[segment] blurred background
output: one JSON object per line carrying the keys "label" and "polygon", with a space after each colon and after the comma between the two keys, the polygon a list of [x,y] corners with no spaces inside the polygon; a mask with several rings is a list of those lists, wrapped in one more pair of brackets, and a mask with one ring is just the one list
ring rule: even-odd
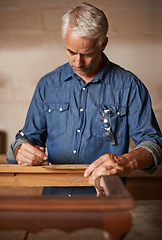
{"label": "blurred background", "polygon": [[[67,61],[67,59],[64,48],[64,43],[61,38],[60,28],[61,24],[61,19],[68,9],[83,2],[79,0],[62,0],[58,1],[52,0],[0,0],[0,129],[4,144],[0,149],[5,153],[9,145],[14,139],[15,135],[19,129],[23,127],[28,107],[36,85],[39,80],[43,75],[59,66]],[[136,74],[143,82],[146,86],[151,94],[153,107],[160,126],[162,128],[162,99],[161,95],[162,87],[162,0],[157,0],[86,0],[91,3],[102,9],[106,14],[108,18],[110,26],[109,31],[109,43],[105,51],[110,60],[120,65]]]}
{"label": "blurred background", "polygon": [[[0,0],[0,154],[0,163],[5,163],[5,154],[10,144],[14,140],[16,132],[23,127],[30,101],[37,83],[41,77],[67,61],[60,30],[62,17],[70,8],[83,2],[83,0]],[[162,29],[162,0],[87,0],[87,2],[97,6],[103,10],[107,16],[109,21],[109,42],[105,52],[109,59],[136,74],[143,82],[148,89],[151,95],[153,108],[162,131]],[[162,163],[155,174],[151,175],[136,173],[127,178],[127,188],[135,200],[155,200],[162,199]],[[152,218],[147,219],[149,211],[153,213],[154,222],[160,225],[158,205],[156,204],[156,209],[150,208],[145,211],[143,206],[133,214],[140,217],[136,219],[135,225],[139,226],[142,232],[154,233],[158,235],[158,228],[153,228],[153,222]],[[42,191],[42,187],[33,188],[31,187],[6,187],[0,186],[0,196],[23,195],[31,196],[35,195],[40,196]],[[135,237],[142,239],[146,239],[135,229]],[[13,238],[17,233],[10,232],[11,239],[20,239],[17,236]],[[1,235],[3,239],[8,239],[5,235]],[[27,235],[23,235],[22,239],[27,239]],[[151,238],[149,239],[160,239],[155,237]],[[157,214],[157,220],[154,219]],[[29,239],[37,239],[32,237]],[[144,221],[142,217],[143,212]]]}

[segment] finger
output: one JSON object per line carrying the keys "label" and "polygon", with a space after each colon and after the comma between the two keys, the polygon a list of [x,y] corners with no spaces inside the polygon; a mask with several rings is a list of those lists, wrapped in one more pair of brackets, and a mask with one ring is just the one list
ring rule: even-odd
{"label": "finger", "polygon": [[96,169],[102,166],[102,164],[107,163],[105,164],[109,167],[108,168],[116,167],[117,169],[117,165],[119,167],[117,163],[117,156],[113,154],[104,154],[91,164],[86,170],[84,174],[85,177],[87,177],[91,175]]}
{"label": "finger", "polygon": [[94,182],[94,184],[93,184],[96,190],[97,196],[101,196],[104,195],[104,190],[102,186],[100,184],[100,178],[97,178]]}
{"label": "finger", "polygon": [[103,155],[100,157],[92,163],[90,165],[85,171],[84,173],[84,177],[87,177],[91,175],[93,171],[101,165],[102,165],[105,160],[105,155]]}
{"label": "finger", "polygon": [[40,150],[45,153],[45,148],[38,145],[34,146]]}
{"label": "finger", "polygon": [[[41,165],[44,161],[44,159],[43,159],[39,156],[34,153],[35,151],[32,149],[36,147],[33,147],[32,144],[30,148],[30,144],[25,144],[23,145],[22,143],[22,145],[19,149],[17,153],[16,159],[20,165],[31,165],[29,166],[34,165]],[[42,152],[42,154],[45,154],[43,152]],[[44,155],[43,155],[42,155],[43,158]]]}
{"label": "finger", "polygon": [[24,165],[25,167],[25,165],[29,166],[36,165],[40,165],[42,163],[42,159],[38,158],[37,156],[30,153],[31,152],[23,151],[23,154],[21,151],[18,155],[17,153],[16,161],[17,160],[19,165]]}
{"label": "finger", "polygon": [[93,171],[92,175],[92,179],[95,180],[102,176],[108,175],[112,175],[117,174],[117,170],[116,168],[112,168],[112,166],[105,166],[103,165],[99,167]]}
{"label": "finger", "polygon": [[105,192],[103,188],[102,189],[100,188],[101,189],[94,188],[96,189],[97,197],[102,196],[106,195],[105,194]]}
{"label": "finger", "polygon": [[26,142],[27,143],[23,143],[22,145],[22,149],[24,149],[30,153],[34,154],[35,155],[39,158],[43,160],[47,160],[47,155],[41,150],[45,148],[41,147],[38,147],[40,148],[30,145],[32,144],[30,144]]}
{"label": "finger", "polygon": [[45,163],[47,164],[51,164],[47,162],[48,158],[46,154],[45,154],[46,150],[45,148],[38,145],[34,146],[36,147],[44,153],[45,155],[45,159],[44,157],[45,160],[43,160],[42,165]]}
{"label": "finger", "polygon": [[19,154],[18,152],[16,159],[19,165],[27,166],[31,166],[32,164],[32,163],[31,159],[29,159],[24,155],[20,152]]}
{"label": "finger", "polygon": [[30,163],[30,159],[27,158],[29,157],[25,156],[29,154],[28,153],[25,149],[22,148],[22,145],[21,145],[18,150],[16,154],[16,160],[17,160],[19,165],[25,164],[25,162],[28,166]]}

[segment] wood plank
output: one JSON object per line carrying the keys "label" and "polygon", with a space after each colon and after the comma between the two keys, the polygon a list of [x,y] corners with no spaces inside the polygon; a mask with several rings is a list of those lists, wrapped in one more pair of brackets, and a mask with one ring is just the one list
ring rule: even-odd
{"label": "wood plank", "polygon": [[28,197],[30,196],[34,197],[32,196],[37,196],[41,197],[42,195],[42,193],[43,187],[37,187],[21,186],[0,186],[0,197],[5,197],[9,196],[7,197],[19,196],[19,197],[24,196]]}
{"label": "wood plank", "polygon": [[84,178],[84,173],[85,169],[90,165],[75,165],[77,164],[69,165],[63,165],[41,166],[23,166],[15,164],[11,165],[5,164],[1,164],[0,167],[0,186],[28,186],[32,187],[33,186],[37,187],[46,186],[93,186],[91,185],[93,184],[89,183],[89,178]]}
{"label": "wood plank", "polygon": [[130,212],[126,210],[110,211],[90,211],[84,210],[78,211],[80,210],[72,211],[57,211],[59,210],[51,211],[53,210],[45,211],[34,211],[36,210],[29,211],[25,211],[1,211],[0,218],[1,223],[0,225],[0,229],[7,230],[25,230],[28,232],[39,231],[45,229],[52,229],[50,228],[60,229],[64,231],[70,232],[85,228],[93,228],[102,229],[106,231],[110,234],[110,240],[116,240],[123,239],[123,236],[128,232],[132,225],[131,216]]}
{"label": "wood plank", "polygon": [[61,164],[49,166],[50,165],[36,166],[23,166],[15,164],[0,164],[0,173],[46,173],[50,174],[49,173],[53,174],[54,173],[84,173],[85,169],[90,165],[78,164]]}
{"label": "wood plank", "polygon": [[0,154],[0,164],[6,164],[7,163],[6,158],[6,154]]}
{"label": "wood plank", "polygon": [[45,196],[41,198],[39,197],[12,197],[12,204],[11,202],[11,198],[9,197],[1,197],[0,200],[0,211],[4,211],[4,210],[8,211],[12,210],[17,211],[33,211],[31,210],[39,211],[37,210],[46,211],[50,211],[48,210],[55,211],[73,211],[77,210],[81,211],[83,210],[90,211],[97,210],[95,211],[114,210],[118,210],[131,209],[134,207],[134,203],[132,198],[128,198],[127,200],[124,198],[115,197],[109,196],[102,197],[90,196],[74,196],[70,197],[66,196]]}
{"label": "wood plank", "polygon": [[89,178],[85,178],[83,174],[84,173],[52,173],[54,174],[48,173],[17,173],[14,175],[15,176],[6,174],[0,175],[0,186],[27,186],[31,187],[33,186],[37,187],[46,186],[56,186],[54,187],[61,186],[91,186],[93,185],[89,183]]}
{"label": "wood plank", "polygon": [[49,170],[57,170],[55,169],[60,170],[79,170],[83,171],[87,169],[89,165],[90,164],[58,164],[54,165],[45,165],[41,167],[48,169]]}
{"label": "wood plank", "polygon": [[[15,198],[7,197],[9,198],[1,197],[0,200],[0,230],[22,229],[28,231],[36,231],[44,229],[58,228],[68,232],[83,228],[102,228],[110,234],[110,239],[113,240],[121,239],[129,230],[132,224],[130,211],[134,206],[134,201],[130,196],[123,194],[123,189],[124,185],[116,184],[112,184],[121,180],[116,174],[115,176],[111,176],[104,181],[105,176],[102,177],[105,184],[110,194],[104,197],[86,196],[74,196],[70,197],[64,196],[61,197],[57,196],[51,196],[28,198],[19,197]],[[112,186],[120,188],[117,190],[111,190]],[[62,174],[54,174],[58,176]],[[35,174],[40,176],[42,174]],[[54,175],[49,174],[49,176],[53,176]]]}
{"label": "wood plank", "polygon": [[[0,164],[0,173],[9,172],[15,172],[13,173],[20,172],[26,172],[31,173],[29,172],[44,173],[53,173],[53,171],[58,172],[63,172],[67,171],[71,172],[71,170],[82,173],[83,171],[84,173],[85,169],[90,165],[86,164],[61,164],[49,166],[50,165],[38,166],[23,166],[15,164]],[[162,164],[160,164],[157,169],[153,174],[144,173],[139,171],[134,171],[130,173],[127,177],[128,181],[130,177],[131,178],[149,178],[162,177]]]}
{"label": "wood plank", "polygon": [[[113,176],[105,176],[101,177],[102,181],[103,183],[104,181],[104,188],[108,189],[109,194],[104,197],[99,197],[97,198],[93,196],[91,197],[86,198],[85,196],[76,196],[71,198],[67,197],[63,197],[61,198],[57,196],[51,197],[50,196],[43,198],[33,197],[35,198],[28,197],[24,198],[24,197],[13,198],[12,204],[10,206],[10,198],[4,197],[0,198],[0,210],[8,209],[25,210],[33,210],[31,209],[39,210],[37,209],[46,210],[50,210],[48,209],[57,210],[63,210],[68,209],[72,210],[79,209],[79,210],[83,209],[90,210],[94,209],[101,210],[115,209],[121,208],[123,209],[127,209],[132,208],[134,203],[131,197],[127,192],[119,177],[120,176],[115,175]],[[97,204],[100,199],[100,205]],[[115,190],[112,190],[113,187]],[[74,175],[75,181],[76,179]],[[118,189],[117,191],[116,189],[117,187]],[[31,204],[28,203],[31,202]],[[60,175],[62,174],[57,174]]]}
{"label": "wood plank", "polygon": [[108,196],[114,196],[112,197],[116,196],[118,198],[124,198],[131,199],[131,197],[129,193],[126,189],[124,185],[121,181],[121,179],[119,182],[119,176],[117,175],[112,175],[108,176],[102,176],[100,181],[100,185],[104,188],[105,194]]}

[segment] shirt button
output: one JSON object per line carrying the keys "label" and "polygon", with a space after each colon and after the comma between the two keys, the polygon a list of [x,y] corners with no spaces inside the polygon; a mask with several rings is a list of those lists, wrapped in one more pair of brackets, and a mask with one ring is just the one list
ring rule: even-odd
{"label": "shirt button", "polygon": [[51,109],[48,109],[49,114],[51,111]]}
{"label": "shirt button", "polygon": [[77,129],[77,132],[80,133],[80,129]]}
{"label": "shirt button", "polygon": [[108,123],[108,119],[104,119],[103,121],[104,123]]}
{"label": "shirt button", "polygon": [[117,115],[120,115],[120,112],[118,110]]}
{"label": "shirt button", "polygon": [[86,88],[82,88],[83,92],[85,89]]}
{"label": "shirt button", "polygon": [[63,110],[61,106],[59,109],[59,111],[62,111]]}
{"label": "shirt button", "polygon": [[105,113],[109,113],[111,111],[109,109],[105,109],[104,112]]}
{"label": "shirt button", "polygon": [[85,111],[81,108],[80,111],[81,112]]}
{"label": "shirt button", "polygon": [[74,155],[77,151],[75,150],[73,150]]}

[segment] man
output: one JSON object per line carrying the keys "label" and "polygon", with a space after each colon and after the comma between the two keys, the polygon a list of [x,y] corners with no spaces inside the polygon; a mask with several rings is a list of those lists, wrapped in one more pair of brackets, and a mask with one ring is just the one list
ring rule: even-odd
{"label": "man", "polygon": [[[139,79],[132,73],[109,61],[103,52],[108,42],[107,34],[108,30],[108,22],[104,13],[95,7],[87,3],[83,3],[66,13],[63,18],[62,29],[62,35],[65,42],[65,47],[69,62],[44,76],[39,82],[36,89],[28,111],[25,124],[22,131],[26,136],[22,136],[18,133],[7,154],[7,159],[9,163],[17,163],[21,165],[41,165],[47,160],[53,164],[90,164],[89,168],[85,171],[85,177],[92,175],[92,179],[96,179],[102,175],[119,174],[122,178],[126,176],[132,171],[139,169],[145,172],[153,172],[161,161],[162,155],[162,136],[152,109],[150,97],[145,87]],[[94,188],[44,188],[44,194],[91,194],[95,193]],[[128,154],[129,140],[129,135],[133,139],[136,145],[136,149]],[[47,155],[45,152],[45,147],[47,150]]]}

